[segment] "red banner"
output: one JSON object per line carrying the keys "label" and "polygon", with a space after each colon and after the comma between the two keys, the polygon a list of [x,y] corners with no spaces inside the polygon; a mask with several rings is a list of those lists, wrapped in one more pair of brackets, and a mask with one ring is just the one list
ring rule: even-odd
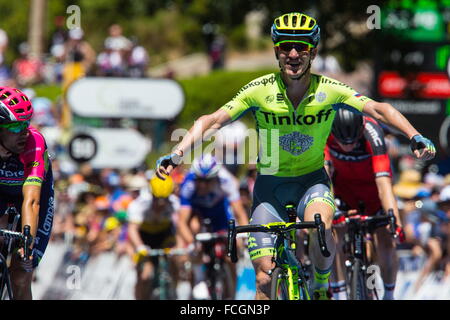
{"label": "red banner", "polygon": [[407,77],[403,77],[394,71],[384,71],[379,74],[378,85],[379,94],[383,97],[390,98],[410,98],[433,99],[450,99],[450,82],[448,77],[445,73],[433,72],[419,72]]}

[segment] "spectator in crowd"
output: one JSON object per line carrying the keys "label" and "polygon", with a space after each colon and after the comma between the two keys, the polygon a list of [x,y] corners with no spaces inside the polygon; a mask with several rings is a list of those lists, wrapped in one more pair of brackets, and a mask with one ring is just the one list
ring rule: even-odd
{"label": "spectator in crowd", "polygon": [[226,45],[226,41],[225,37],[221,34],[217,34],[214,38],[209,49],[209,55],[210,59],[211,67],[212,70],[223,69],[225,65]]}
{"label": "spectator in crowd", "polygon": [[104,42],[104,51],[97,57],[97,65],[99,69],[99,75],[112,76],[126,76],[126,73],[128,65],[128,58],[133,46],[132,42],[122,34],[123,31],[121,26],[117,24],[112,24],[109,29],[109,35]]}
{"label": "spectator in crowd", "polygon": [[3,64],[5,59],[4,57],[6,50],[8,46],[8,37],[6,32],[2,29],[0,29],[0,65],[2,65]]}
{"label": "spectator in crowd", "polygon": [[24,42],[19,45],[19,49],[20,57],[14,61],[12,71],[13,75],[17,82],[20,87],[24,87],[36,84],[42,80],[41,71],[42,73],[43,64],[40,59],[31,55],[29,51],[29,47],[27,43]]}
{"label": "spectator in crowd", "polygon": [[45,97],[37,97],[35,92],[32,88],[27,88],[22,91],[26,93],[29,98],[32,102],[34,110],[33,117],[32,121],[33,125],[41,127],[51,127],[56,126],[56,119],[55,112],[52,106],[53,104],[51,100]]}
{"label": "spectator in crowd", "polygon": [[83,40],[84,34],[83,30],[80,28],[74,28],[69,31],[69,37],[65,44],[63,57],[65,62],[63,72],[63,77],[64,81],[63,86],[65,88],[73,81],[89,73],[95,61],[96,54],[94,50],[87,41]]}
{"label": "spectator in crowd", "polygon": [[247,130],[247,126],[241,121],[237,120],[229,125],[222,128],[215,134],[215,147],[216,157],[226,168],[230,172],[237,178],[240,169],[245,161],[244,156],[245,158],[244,149],[245,139],[248,135]]}
{"label": "spectator in crowd", "polygon": [[132,47],[128,59],[128,74],[130,77],[139,78],[146,77],[147,73],[147,69],[150,61],[149,56],[146,50],[143,46],[139,45],[137,38],[133,36],[132,41]]}

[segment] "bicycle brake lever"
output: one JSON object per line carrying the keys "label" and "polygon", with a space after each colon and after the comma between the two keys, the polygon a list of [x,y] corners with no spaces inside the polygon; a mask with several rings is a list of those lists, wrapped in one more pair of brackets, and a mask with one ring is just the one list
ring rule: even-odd
{"label": "bicycle brake lever", "polygon": [[236,233],[235,220],[231,219],[230,219],[228,223],[229,225],[228,232],[227,255],[231,260],[234,264],[238,261],[236,244]]}
{"label": "bicycle brake lever", "polygon": [[317,229],[318,239],[320,250],[322,254],[324,257],[328,257],[331,255],[327,248],[327,246],[325,240],[325,226],[322,220],[321,219],[321,215],[317,213],[317,214],[314,215],[314,221]]}
{"label": "bicycle brake lever", "polygon": [[394,239],[398,236],[396,232],[396,219],[394,214],[393,209],[388,209],[389,223],[390,228],[390,232]]}
{"label": "bicycle brake lever", "polygon": [[33,240],[33,238],[31,235],[30,227],[29,225],[25,225],[23,230],[24,240],[23,246],[24,248],[24,256],[23,260],[27,262],[30,258],[31,254],[31,249],[30,247]]}

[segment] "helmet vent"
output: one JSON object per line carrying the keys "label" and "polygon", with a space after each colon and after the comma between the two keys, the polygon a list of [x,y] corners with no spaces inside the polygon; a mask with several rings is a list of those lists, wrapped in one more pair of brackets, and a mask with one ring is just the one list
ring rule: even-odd
{"label": "helmet vent", "polygon": [[16,112],[19,113],[24,113],[24,109],[16,109]]}
{"label": "helmet vent", "polygon": [[301,25],[304,25],[306,21],[306,18],[303,14],[301,17]]}
{"label": "helmet vent", "polygon": [[22,100],[25,101],[29,101],[27,97],[25,96],[21,96]]}
{"label": "helmet vent", "polygon": [[14,98],[10,100],[9,104],[10,106],[15,105],[20,101],[16,98]]}
{"label": "helmet vent", "polygon": [[288,25],[288,21],[289,19],[287,15],[286,14],[283,18],[285,26],[286,25]]}
{"label": "helmet vent", "polygon": [[293,16],[292,21],[292,25],[295,26],[297,25],[298,20],[297,16]]}
{"label": "helmet vent", "polygon": [[309,24],[309,28],[310,28],[314,25],[314,21],[312,19]]}

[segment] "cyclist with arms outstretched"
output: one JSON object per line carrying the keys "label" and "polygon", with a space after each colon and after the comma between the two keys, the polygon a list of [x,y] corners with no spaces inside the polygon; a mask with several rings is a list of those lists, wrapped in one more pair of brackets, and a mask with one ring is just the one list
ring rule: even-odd
{"label": "cyclist with arms outstretched", "polygon": [[[322,256],[316,235],[312,235],[309,252],[314,268],[314,299],[328,299],[328,281],[335,251],[335,243],[331,229],[335,206],[329,178],[324,168],[324,150],[336,111],[342,107],[358,113],[364,113],[397,129],[409,138],[417,157],[426,160],[433,158],[436,153],[433,144],[416,130],[401,113],[388,103],[380,103],[358,93],[348,86],[331,78],[311,73],[311,64],[316,55],[320,37],[320,30],[316,20],[304,14],[295,12],[282,15],[274,20],[271,31],[275,54],[279,64],[280,72],[269,74],[254,80],[243,87],[233,99],[214,113],[200,117],[172,153],[159,159],[157,163],[157,175],[163,179],[163,174],[169,174],[180,162],[182,157],[197,141],[201,140],[207,130],[218,129],[242,116],[246,111],[251,111],[257,124],[259,139],[258,175],[253,192],[254,199],[251,222],[257,224],[289,220],[283,206],[288,202],[295,202],[300,220],[314,221],[314,214],[319,213],[326,226],[326,242],[331,255],[327,257]],[[270,270],[274,268],[272,260],[275,240],[269,235],[256,233],[249,236],[249,251],[256,273],[257,299],[267,299],[270,291]]]}
{"label": "cyclist with arms outstretched", "polygon": [[[345,207],[339,209],[348,210],[368,215],[373,215],[387,213],[389,209],[393,209],[396,218],[397,230],[400,241],[404,235],[395,197],[392,188],[392,172],[382,129],[378,123],[372,118],[353,113],[345,109],[340,109],[336,114],[332,128],[332,134],[328,137],[325,153],[325,165],[332,179],[335,196],[341,200]],[[384,299],[389,300],[393,299],[398,263],[396,252],[396,244],[390,233],[389,225],[385,228],[379,228],[373,233],[377,251],[377,261],[381,268],[381,273],[384,283]],[[336,252],[334,280],[331,284],[335,298],[346,299],[346,289],[342,243],[345,229],[338,227],[336,230],[338,247]],[[361,204],[366,212],[359,212]]]}
{"label": "cyclist with arms outstretched", "polygon": [[31,229],[31,234],[34,240],[32,246],[32,255],[30,260],[23,259],[23,250],[18,254],[13,254],[10,270],[13,292],[15,299],[32,299],[31,285],[34,269],[38,266],[47,246],[52,228],[54,195],[52,169],[44,137],[34,128],[30,124],[30,120],[33,114],[33,108],[31,102],[23,92],[17,89],[8,87],[0,87],[0,221],[0,228],[6,228],[8,220],[4,214],[7,206],[13,204],[21,214],[21,221],[18,225],[19,231],[23,232],[23,227],[29,225]]}

